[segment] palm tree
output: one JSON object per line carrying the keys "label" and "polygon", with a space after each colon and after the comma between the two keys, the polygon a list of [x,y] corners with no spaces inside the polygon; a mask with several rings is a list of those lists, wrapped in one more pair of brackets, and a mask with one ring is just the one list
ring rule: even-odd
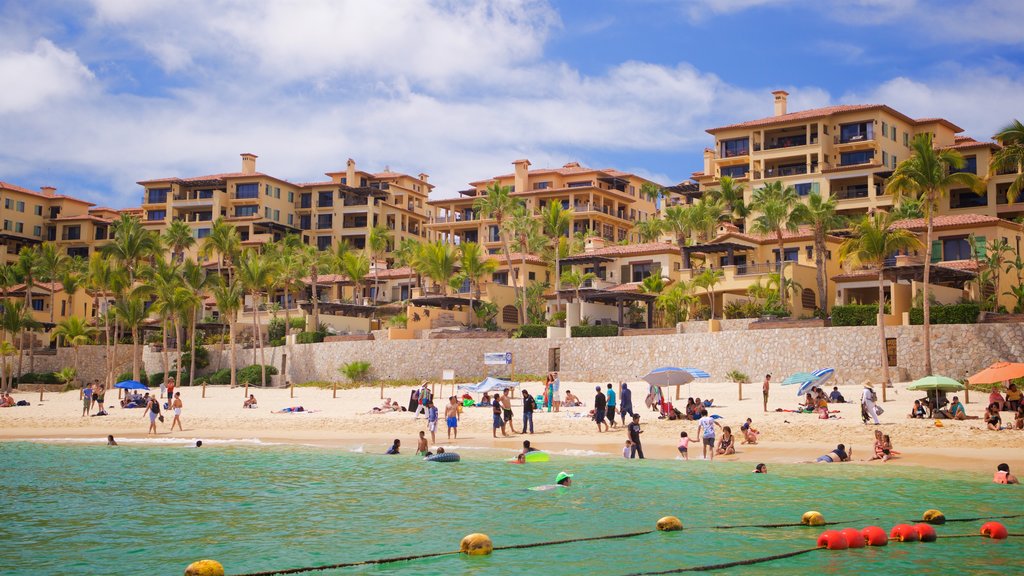
{"label": "palm tree", "polygon": [[721,176],[719,183],[719,188],[708,190],[705,197],[713,200],[720,201],[724,206],[724,214],[730,222],[737,220],[744,220],[750,213],[750,208],[744,204],[744,189],[743,184],[738,182],[730,176]]}
{"label": "palm tree", "polygon": [[0,373],[0,387],[5,393],[10,392],[13,375],[13,367],[9,359],[18,353],[16,348],[7,340],[2,340],[0,343],[0,369],[3,369]]}
{"label": "palm tree", "polygon": [[995,139],[1002,143],[1002,148],[993,154],[990,164],[990,173],[995,174],[1002,172],[1017,172],[1017,175],[1007,191],[1008,202],[1017,202],[1024,187],[1024,172],[1020,171],[1024,163],[1024,125],[1018,120],[1013,120],[995,135]]}
{"label": "palm tree", "polygon": [[[520,205],[514,210],[511,218],[506,223],[509,234],[513,236],[516,248],[520,255],[520,266],[518,274],[523,283],[521,306],[519,315],[521,324],[528,322],[528,308],[526,288],[527,277],[526,266],[526,259],[528,255],[542,250],[547,244],[547,238],[541,235],[542,224],[534,215],[529,212],[525,206]],[[516,272],[511,261],[508,262],[510,276],[515,276]]]}
{"label": "palm tree", "polygon": [[[230,281],[226,283],[218,283],[213,288],[213,294],[222,319],[227,318],[229,333],[229,355],[230,385],[233,389],[237,384],[236,342],[235,333],[235,324],[237,320],[237,314],[242,305],[244,291],[241,285],[235,281]],[[205,383],[204,385],[204,398],[205,396]]]}
{"label": "palm tree", "polygon": [[801,203],[797,205],[793,212],[793,218],[798,221],[809,225],[813,231],[817,286],[821,311],[826,315],[828,311],[826,258],[827,254],[826,237],[831,231],[846,226],[846,219],[837,213],[837,199],[833,197],[825,199],[817,192],[812,192],[809,196],[807,204]]}
{"label": "palm tree", "polygon": [[[24,303],[27,312],[31,307],[31,298],[35,284],[41,273],[39,250],[37,246],[23,248],[19,253],[16,268],[17,272],[23,283],[25,292]],[[29,354],[30,372],[34,372],[34,357],[35,339],[33,333],[29,345]],[[18,369],[20,377],[21,371],[24,342],[19,341],[19,364]],[[31,332],[36,325],[32,327],[24,327]]]}
{"label": "palm tree", "polygon": [[[561,201],[550,201],[541,215],[541,227],[545,235],[550,241],[554,262],[555,279],[562,275],[560,265],[561,261],[560,247],[562,239],[568,235],[573,218],[574,211],[570,209],[563,209]],[[556,290],[556,310],[561,310],[561,298],[558,290]],[[644,185],[650,184],[645,182]]]}
{"label": "palm tree", "polygon": [[[261,296],[271,282],[277,271],[273,261],[265,255],[257,253],[251,250],[247,250],[242,253],[236,266],[239,280],[250,296],[253,315],[253,327],[255,340],[260,352],[261,385],[266,385],[266,376],[265,355],[263,339],[259,316],[261,301]],[[254,365],[255,363],[255,349],[254,351]]]}
{"label": "palm tree", "polygon": [[923,277],[923,329],[926,375],[932,375],[930,340],[930,309],[929,288],[932,252],[933,219],[940,200],[947,195],[950,187],[965,187],[980,193],[985,190],[984,182],[974,174],[954,171],[964,168],[965,160],[958,151],[950,149],[938,150],[934,149],[931,132],[916,135],[911,144],[912,156],[899,164],[887,184],[887,190],[893,194],[897,202],[906,197],[920,199],[923,203],[926,223],[924,272]]}
{"label": "palm tree", "polygon": [[190,318],[191,323],[190,332],[190,357],[189,380],[190,386],[195,379],[196,359],[196,329],[199,313],[203,310],[202,299],[209,291],[213,287],[219,283],[221,277],[209,275],[203,267],[190,260],[186,260],[182,271],[183,288],[195,296],[195,300],[182,300],[178,302],[191,311]]}
{"label": "palm tree", "polygon": [[[0,316],[0,335],[10,334],[12,339],[17,342],[16,346],[18,355],[17,375],[21,375],[22,371],[24,350],[24,331],[30,329],[38,324],[32,317],[29,309],[22,301],[10,299],[4,302]],[[6,391],[10,390],[10,380],[8,380]]]}
{"label": "palm tree", "polygon": [[193,235],[192,230],[187,223],[181,220],[175,218],[164,232],[163,236],[163,240],[166,245],[171,251],[172,260],[180,263],[184,261],[185,251],[195,245],[196,241]]}
{"label": "palm tree", "polygon": [[373,274],[374,290],[373,303],[376,304],[379,299],[379,284],[377,260],[381,258],[388,250],[394,240],[389,229],[385,226],[378,225],[373,227],[370,231],[368,237],[367,247],[370,253],[370,257],[373,262]]}
{"label": "palm tree", "polygon": [[657,219],[649,219],[633,223],[633,231],[637,233],[638,238],[641,243],[648,243],[657,241],[660,237],[665,228],[663,220]]}
{"label": "palm tree", "polygon": [[148,314],[143,296],[144,292],[136,288],[120,299],[114,305],[114,313],[118,323],[121,327],[130,331],[132,340],[132,368],[133,380],[140,380],[140,360],[139,331]]}
{"label": "palm tree", "polygon": [[79,367],[79,346],[91,343],[98,330],[79,317],[73,315],[61,321],[55,328],[53,335],[65,344],[73,348],[73,365],[77,370]]}
{"label": "palm tree", "polygon": [[337,252],[322,251],[313,246],[307,246],[302,254],[302,261],[305,268],[309,271],[308,275],[311,283],[312,317],[314,330],[319,328],[319,277],[321,273],[340,268],[348,251],[348,244],[341,241],[338,245]]}
{"label": "palm tree", "polygon": [[685,282],[679,282],[668,290],[660,294],[655,302],[656,307],[663,311],[666,323],[674,325],[687,319],[690,307],[696,303],[696,297],[691,294],[691,285]]}
{"label": "palm tree", "polygon": [[640,193],[641,197],[646,198],[653,203],[657,203],[658,199],[663,197],[666,195],[664,190],[659,186],[652,182],[646,181],[641,184]]}
{"label": "palm tree", "polygon": [[[176,308],[175,293],[181,285],[181,267],[175,260],[170,263],[162,259],[158,259],[155,266],[145,269],[145,283],[134,289],[137,294],[155,298],[151,311],[160,316],[162,337],[162,354],[164,379],[168,377],[170,369],[170,359],[168,345],[168,333],[175,318],[180,314],[180,310]],[[180,350],[180,340],[175,347]]]}
{"label": "palm tree", "polygon": [[877,269],[878,277],[878,308],[877,325],[879,330],[880,358],[884,378],[883,393],[883,401],[885,401],[885,389],[890,381],[885,335],[884,316],[884,281],[883,270],[885,260],[901,250],[915,250],[920,248],[921,243],[913,233],[904,229],[895,229],[891,227],[893,220],[891,215],[877,210],[874,214],[866,216],[855,226],[853,236],[842,243],[839,252],[839,259],[857,267],[871,266]]}
{"label": "palm tree", "polygon": [[[752,221],[752,231],[759,234],[775,235],[778,247],[779,274],[784,276],[785,263],[784,244],[784,232],[788,231],[793,232],[797,231],[801,222],[799,213],[794,211],[800,202],[798,196],[793,186],[784,186],[781,181],[774,181],[754,191],[751,204],[751,210],[760,214]],[[787,309],[786,294],[780,292],[780,304],[783,309]]]}
{"label": "palm tree", "polygon": [[724,274],[723,270],[719,268],[715,268],[707,267],[694,277],[692,281],[693,286],[706,289],[710,310],[710,318],[715,319],[714,288],[720,282]]}
{"label": "palm tree", "polygon": [[691,216],[692,205],[677,205],[666,208],[664,212],[663,223],[664,229],[675,236],[676,242],[681,254],[684,248],[687,244],[693,231]]}
{"label": "palm tree", "polygon": [[596,278],[596,274],[589,272],[585,273],[581,273],[571,269],[563,272],[560,281],[561,284],[570,286],[574,290],[575,296],[575,300],[577,303],[581,302],[580,297],[580,290],[584,284]]}
{"label": "palm tree", "polygon": [[493,273],[498,266],[497,261],[486,257],[482,248],[479,244],[472,242],[466,242],[459,245],[459,257],[460,271],[458,275],[460,284],[464,281],[468,281],[474,290],[474,310],[481,297],[481,280],[486,276]]}
{"label": "palm tree", "polygon": [[[177,313],[173,319],[177,343],[175,364],[178,383],[184,381],[182,374],[182,364],[183,348],[186,341],[184,336],[186,322],[190,325],[195,321],[196,310],[201,306],[201,296],[189,287],[182,285],[175,290],[172,299],[172,307]],[[188,382],[190,386],[194,370],[195,341],[194,326],[193,328],[191,348],[190,370]]]}
{"label": "palm tree", "polygon": [[[50,298],[50,323],[54,325],[56,303],[55,286],[69,263],[68,257],[52,242],[44,242],[40,247],[37,257],[37,263],[41,279],[49,282]],[[73,295],[64,291],[69,297]]]}
{"label": "palm tree", "polygon": [[907,219],[915,219],[924,218],[923,204],[920,199],[909,197],[905,197],[901,199],[890,213],[895,221]]}
{"label": "palm tree", "polygon": [[362,294],[362,289],[363,283],[370,270],[370,261],[364,251],[350,251],[345,253],[341,260],[340,265],[341,270],[353,284],[353,294],[352,299],[353,303],[357,303]]}
{"label": "palm tree", "polygon": [[[486,218],[494,219],[496,225],[506,261],[509,265],[511,273],[511,255],[505,221],[511,217],[517,206],[521,205],[520,201],[512,197],[508,186],[502,186],[495,182],[486,188],[486,194],[477,198],[474,202],[473,207],[474,211]],[[519,284],[515,274],[509,273],[513,288],[515,301],[521,301]],[[518,314],[521,323],[525,323],[525,310],[521,309]]]}
{"label": "palm tree", "polygon": [[722,201],[711,198],[703,198],[689,206],[688,214],[690,221],[690,226],[693,231],[697,233],[698,241],[703,242],[710,240],[712,238],[726,208]]}
{"label": "palm tree", "polygon": [[160,249],[160,239],[157,234],[142,227],[141,223],[137,217],[122,214],[120,218],[112,224],[113,237],[111,242],[103,246],[100,250],[104,256],[112,258],[122,264],[128,272],[130,286],[133,286],[142,262],[159,253]]}
{"label": "palm tree", "polygon": [[434,285],[440,287],[442,295],[447,292],[447,286],[454,274],[457,263],[456,253],[452,246],[441,241],[423,245],[418,260],[419,265],[424,275],[431,279]]}
{"label": "palm tree", "polygon": [[665,278],[660,275],[660,273],[650,275],[644,278],[639,287],[641,292],[655,294],[659,294],[663,292],[667,284]]}
{"label": "palm tree", "polygon": [[219,276],[225,266],[227,269],[229,282],[232,277],[232,263],[241,251],[241,239],[236,228],[227,222],[221,216],[214,221],[209,235],[203,241],[199,249],[199,255],[204,258],[217,255],[217,270]]}

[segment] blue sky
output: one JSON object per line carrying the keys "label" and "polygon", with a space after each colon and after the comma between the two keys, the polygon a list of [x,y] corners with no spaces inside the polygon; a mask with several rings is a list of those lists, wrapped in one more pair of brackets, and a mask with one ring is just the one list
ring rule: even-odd
{"label": "blue sky", "polygon": [[771,89],[789,90],[791,110],[841,103],[884,103],[915,117],[943,115],[982,139],[1013,118],[1024,118],[1024,2],[985,0],[777,0],[373,1],[97,0],[82,2],[0,0],[0,158],[0,179],[31,188],[50,185],[101,204],[121,207],[139,204],[138,179],[237,171],[241,151],[259,154],[258,170],[294,181],[317,180],[354,157],[361,169],[430,173],[438,196],[449,196],[469,182],[508,172],[512,160],[526,156],[535,167],[572,162],[636,172],[668,185],[701,168],[701,150],[712,142],[706,128],[771,114]]}

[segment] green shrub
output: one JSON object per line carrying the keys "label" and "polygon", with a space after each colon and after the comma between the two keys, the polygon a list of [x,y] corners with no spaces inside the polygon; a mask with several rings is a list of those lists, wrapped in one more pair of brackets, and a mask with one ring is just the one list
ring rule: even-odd
{"label": "green shrub", "polygon": [[268,347],[279,347],[285,345],[285,337],[280,338],[276,338],[272,339],[268,342]]}
{"label": "green shrub", "polygon": [[513,332],[513,337],[520,338],[546,338],[547,334],[547,326],[540,324],[527,324],[522,326]]}
{"label": "green shrub", "polygon": [[[932,305],[930,309],[930,319],[932,324],[970,324],[977,323],[980,312],[980,305],[977,303],[961,303],[963,304],[939,305]],[[912,308],[910,311],[910,318],[911,324],[918,325],[923,324],[923,308]]]}
{"label": "green shrub", "polygon": [[[238,370],[236,377],[239,384],[259,385],[261,377],[261,370],[260,365],[250,365]],[[268,379],[263,385],[268,385],[270,377],[278,374],[277,368],[271,365],[265,365],[266,370],[266,375]]]}
{"label": "green shrub", "polygon": [[736,383],[750,383],[751,381],[748,375],[737,370],[731,370],[725,374],[729,381]]}
{"label": "green shrub", "polygon": [[[196,370],[204,369],[210,365],[210,357],[209,350],[197,342],[196,349]],[[189,346],[183,353],[181,359],[181,366],[186,370],[191,370],[191,350]]]}
{"label": "green shrub", "polygon": [[340,366],[338,371],[352,382],[364,381],[371,367],[370,363],[366,361],[353,361]]}
{"label": "green shrub", "polygon": [[290,318],[290,327],[293,329],[302,330],[306,330],[306,317],[294,317]]}
{"label": "green shrub", "polygon": [[[171,370],[168,374],[176,380],[176,386],[189,386],[189,375],[186,371],[179,379],[177,371]],[[159,387],[164,381],[165,376],[163,372],[159,372],[149,376],[148,381],[148,385],[152,387]]]}
{"label": "green shrub", "polygon": [[725,319],[748,318],[757,318],[763,315],[765,310],[764,305],[752,300],[736,300],[725,304],[723,311]]}
{"label": "green shrub", "polygon": [[791,312],[785,308],[779,307],[767,307],[763,309],[762,314],[764,316],[770,316],[780,318],[787,318],[791,316]]}
{"label": "green shrub", "polygon": [[230,384],[230,368],[223,368],[203,377],[196,379],[199,384],[200,380],[205,379],[207,383],[217,385],[223,385]]}
{"label": "green shrub", "polygon": [[[130,371],[119,374],[114,383],[133,379],[133,375],[131,371]],[[140,367],[140,376],[139,381],[144,384],[149,385],[149,379],[145,369]]]}
{"label": "green shrub", "polygon": [[49,384],[58,384],[62,382],[56,373],[52,372],[40,373],[27,372],[18,377],[12,379],[13,382],[18,383]]}
{"label": "green shrub", "polygon": [[272,318],[268,324],[267,333],[268,339],[272,342],[279,339],[283,340],[285,335],[285,323],[283,319],[279,318]]}
{"label": "green shrub", "polygon": [[618,326],[613,325],[604,325],[586,326],[581,325],[571,327],[571,337],[606,337],[617,336],[619,332]]}
{"label": "green shrub", "polygon": [[878,308],[877,304],[853,304],[833,306],[831,314],[831,324],[834,326],[866,326],[877,325]]}
{"label": "green shrub", "polygon": [[325,334],[321,332],[303,332],[296,335],[296,344],[306,344],[323,342]]}

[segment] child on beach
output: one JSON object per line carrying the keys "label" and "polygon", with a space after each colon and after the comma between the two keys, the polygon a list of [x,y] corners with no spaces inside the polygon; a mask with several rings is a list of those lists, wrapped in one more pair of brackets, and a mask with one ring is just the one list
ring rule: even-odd
{"label": "child on beach", "polygon": [[632,451],[632,441],[627,439],[624,446],[622,455],[624,459],[629,459]]}
{"label": "child on beach", "polygon": [[759,435],[759,431],[752,428],[752,418],[747,418],[745,422],[741,427],[741,431],[744,437],[743,444],[756,444]]}
{"label": "child on beach", "polygon": [[688,460],[688,447],[690,440],[688,436],[686,431],[680,433],[680,440],[677,448],[680,454],[684,460]]}
{"label": "child on beach", "polygon": [[431,443],[436,443],[436,432],[438,420],[438,410],[431,400],[426,401],[427,411],[427,417],[428,429],[431,434]]}
{"label": "child on beach", "polygon": [[419,431],[419,438],[416,453],[416,455],[421,456],[425,456],[429,455],[428,446],[424,431]]}
{"label": "child on beach", "polygon": [[[392,445],[386,452],[387,455],[399,455],[400,443],[400,439],[394,439]],[[421,430],[421,436],[423,433]]]}
{"label": "child on beach", "polygon": [[924,408],[919,400],[915,400],[913,407],[909,416],[911,418],[925,418],[926,413]]}

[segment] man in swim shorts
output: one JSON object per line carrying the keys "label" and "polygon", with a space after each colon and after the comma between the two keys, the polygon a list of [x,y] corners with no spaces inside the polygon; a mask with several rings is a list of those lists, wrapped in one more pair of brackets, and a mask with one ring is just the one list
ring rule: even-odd
{"label": "man in swim shorts", "polygon": [[644,455],[642,449],[640,437],[642,433],[639,422],[640,416],[639,414],[633,414],[632,421],[627,428],[629,438],[631,442],[630,451],[630,457],[631,459],[638,455],[639,455],[639,459],[644,459]]}
{"label": "man in swim shorts", "polygon": [[448,434],[448,438],[450,439],[454,436],[457,440],[458,414],[458,408],[457,399],[454,395],[449,398],[449,403],[446,407],[445,415]]}
{"label": "man in swim shorts", "polygon": [[701,409],[701,417],[698,423],[698,432],[702,439],[702,458],[707,460],[709,448],[712,461],[715,454],[715,426],[721,427],[716,420],[710,417],[706,409]]}
{"label": "man in swim shorts", "polygon": [[606,411],[608,424],[612,427],[617,427],[616,420],[616,393],[613,387],[612,383],[608,383],[606,395],[607,401],[607,407]]}
{"label": "man in swim shorts", "polygon": [[495,439],[497,431],[500,427],[503,436],[508,436],[505,430],[505,423],[502,416],[502,408],[500,402],[496,401],[492,401],[492,435]]}
{"label": "man in swim shorts", "polygon": [[500,404],[502,408],[503,421],[507,423],[512,434],[516,434],[518,432],[514,429],[513,418],[513,414],[510,395],[510,388],[505,388],[500,399]]}
{"label": "man in swim shorts", "polygon": [[766,374],[763,384],[763,411],[767,413],[767,407],[769,395],[770,383],[771,378],[771,374]]}
{"label": "man in swim shorts", "polygon": [[594,413],[593,418],[597,425],[598,431],[602,433],[602,423],[605,427],[605,432],[610,428],[605,424],[606,410],[606,398],[600,386],[596,386],[595,389]]}

